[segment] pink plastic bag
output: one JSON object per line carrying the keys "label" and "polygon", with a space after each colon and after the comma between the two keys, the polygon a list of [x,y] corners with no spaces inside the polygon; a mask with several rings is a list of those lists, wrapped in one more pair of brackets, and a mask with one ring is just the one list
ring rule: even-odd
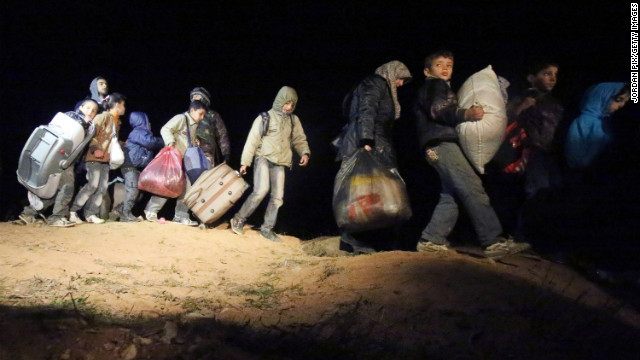
{"label": "pink plastic bag", "polygon": [[140,174],[138,184],[138,189],[157,195],[170,198],[175,198],[181,195],[185,190],[185,178],[182,166],[182,158],[179,150],[173,147],[164,147],[156,156],[145,168]]}

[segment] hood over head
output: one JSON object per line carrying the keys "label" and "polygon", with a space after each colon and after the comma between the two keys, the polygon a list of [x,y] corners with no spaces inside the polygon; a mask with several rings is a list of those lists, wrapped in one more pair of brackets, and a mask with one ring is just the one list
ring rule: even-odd
{"label": "hood over head", "polygon": [[287,102],[292,101],[293,103],[293,108],[292,112],[294,111],[298,101],[298,96],[296,90],[291,87],[287,86],[283,86],[279,91],[273,103],[272,109],[275,111],[282,112],[282,108]]}
{"label": "hood over head", "polygon": [[581,106],[581,110],[582,114],[586,114],[600,118],[608,116],[607,111],[613,100],[613,97],[619,93],[626,84],[622,82],[608,82],[595,85],[589,88],[585,93],[582,99]]}
{"label": "hood over head", "polygon": [[386,79],[390,87],[395,108],[395,119],[400,118],[401,108],[397,95],[397,88],[395,81],[400,79],[404,80],[404,85],[412,80],[412,76],[406,65],[399,61],[395,60],[390,62],[389,62],[382,65],[375,70],[375,74],[376,74]]}
{"label": "hood over head", "polygon": [[101,104],[102,102],[98,91],[97,82],[100,79],[105,79],[105,78],[101,76],[97,76],[91,81],[89,89],[91,95],[91,99],[95,100],[97,103]]}
{"label": "hood over head", "polygon": [[132,128],[132,129],[141,128],[146,129],[150,129],[150,125],[147,114],[143,112],[132,112],[129,117],[129,122]]}

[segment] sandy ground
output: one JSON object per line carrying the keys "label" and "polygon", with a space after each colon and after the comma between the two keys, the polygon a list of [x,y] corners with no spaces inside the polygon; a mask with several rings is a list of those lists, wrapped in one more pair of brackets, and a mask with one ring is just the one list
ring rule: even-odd
{"label": "sandy ground", "polygon": [[551,358],[628,358],[639,351],[640,316],[632,307],[609,295],[574,271],[531,255],[509,257],[496,261],[482,258],[476,248],[462,248],[444,255],[396,251],[351,257],[337,251],[337,237],[304,241],[284,235],[282,243],[269,242],[247,226],[244,236],[233,234],[225,223],[205,230],[174,224],[108,222],[101,225],[85,224],[70,228],[54,228],[41,224],[23,226],[0,222],[0,359],[115,359],[159,358],[192,359],[299,358]]}

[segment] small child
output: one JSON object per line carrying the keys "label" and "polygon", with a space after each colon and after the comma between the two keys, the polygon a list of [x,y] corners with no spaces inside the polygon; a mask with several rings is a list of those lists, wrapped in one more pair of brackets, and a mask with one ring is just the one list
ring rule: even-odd
{"label": "small child", "polygon": [[[59,227],[69,227],[76,224],[66,219],[69,212],[69,205],[73,197],[75,184],[74,171],[73,165],[62,171],[56,196],[50,199],[41,199],[29,192],[30,205],[26,206],[23,211],[19,216],[19,219],[26,224],[33,223],[40,212],[45,210],[53,205],[52,214],[48,217],[47,222],[50,226]],[[93,134],[89,129],[91,122],[96,115],[99,107],[95,101],[89,99],[83,101],[76,111],[65,112],[65,114],[80,123],[85,130],[85,137]]]}
{"label": "small child", "polygon": [[106,98],[108,98],[107,104],[108,110],[96,116],[94,121],[95,129],[95,133],[89,144],[85,162],[87,170],[87,182],[78,192],[71,206],[69,220],[77,224],[83,223],[76,212],[84,208],[84,215],[87,222],[97,224],[106,222],[97,216],[103,200],[103,196],[107,191],[110,166],[109,167],[110,156],[109,149],[113,135],[117,138],[120,126],[119,118],[126,112],[125,104],[126,98],[122,94],[114,93]]}
{"label": "small child", "polygon": [[123,204],[122,216],[120,218],[120,222],[136,222],[141,220],[141,218],[134,216],[131,211],[139,195],[138,186],[138,181],[141,170],[149,164],[154,157],[154,153],[165,145],[161,137],[157,136],[153,136],[147,114],[143,112],[132,112],[129,117],[129,122],[132,128],[127,140],[124,150],[125,156],[125,161],[121,169],[123,175],[125,180],[125,198]]}
{"label": "small child", "polygon": [[570,125],[565,146],[565,155],[569,166],[573,169],[584,169],[590,166],[605,149],[612,140],[612,135],[610,130],[611,114],[623,107],[630,98],[630,88],[628,83],[600,83],[588,89],[584,94],[581,105],[581,114]]}
{"label": "small child", "polygon": [[526,198],[532,198],[538,191],[554,187],[560,187],[561,182],[559,166],[555,156],[553,143],[555,136],[556,130],[562,118],[564,110],[560,103],[551,93],[557,82],[559,66],[552,62],[538,62],[532,66],[528,72],[527,80],[530,85],[522,98],[517,98],[508,105],[509,120],[521,129],[521,148],[522,154],[516,162],[509,165],[503,171],[507,173],[524,173],[524,187]]}

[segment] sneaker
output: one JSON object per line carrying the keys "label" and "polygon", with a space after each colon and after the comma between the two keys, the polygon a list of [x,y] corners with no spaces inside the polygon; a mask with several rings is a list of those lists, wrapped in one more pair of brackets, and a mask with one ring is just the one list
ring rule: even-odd
{"label": "sneaker", "polygon": [[359,246],[350,244],[341,240],[339,246],[339,250],[345,251],[351,254],[352,255],[362,255],[373,254],[377,252],[378,251],[374,248],[365,246]]}
{"label": "sneaker", "polygon": [[281,239],[271,230],[261,230],[260,232],[260,236],[263,238],[270,240],[274,242],[281,242]]}
{"label": "sneaker", "polygon": [[243,222],[238,219],[235,218],[235,217],[230,220],[230,224],[231,230],[235,233],[240,235],[244,234],[244,228],[243,230],[244,224],[244,222]]}
{"label": "sneaker", "polygon": [[491,258],[499,258],[504,256],[521,252],[527,250],[531,247],[530,244],[523,242],[514,242],[513,240],[509,240],[501,238],[499,241],[491,245],[484,249],[484,253],[486,257]]}
{"label": "sneaker", "polygon": [[444,252],[449,250],[450,249],[446,246],[448,245],[441,244],[437,244],[430,241],[422,241],[422,240],[418,242],[416,249],[419,252]]}
{"label": "sneaker", "polygon": [[140,217],[136,217],[132,214],[127,214],[120,216],[119,221],[122,222],[137,222],[141,221],[141,219]]}
{"label": "sneaker", "polygon": [[93,215],[91,215],[87,217],[86,220],[88,223],[101,224],[105,222],[105,220],[98,217],[99,216]]}
{"label": "sneaker", "polygon": [[83,222],[84,221],[80,219],[76,212],[70,212],[69,221],[76,224],[82,224]]}
{"label": "sneaker", "polygon": [[18,216],[21,221],[24,222],[25,225],[27,225],[35,223],[36,220],[34,216],[31,215],[21,214]]}
{"label": "sneaker", "polygon": [[117,221],[121,219],[124,215],[119,212],[115,210],[111,210],[113,211],[109,212],[108,217],[110,221]]}
{"label": "sneaker", "polygon": [[144,210],[145,217],[147,221],[153,222],[157,222],[158,220],[158,218],[157,213]]}
{"label": "sneaker", "polygon": [[47,225],[54,227],[71,227],[77,225],[73,222],[69,221],[65,218],[61,218]]}
{"label": "sneaker", "polygon": [[188,218],[183,218],[185,219],[179,218],[174,218],[173,221],[175,223],[187,226],[197,226],[198,224],[199,223]]}

